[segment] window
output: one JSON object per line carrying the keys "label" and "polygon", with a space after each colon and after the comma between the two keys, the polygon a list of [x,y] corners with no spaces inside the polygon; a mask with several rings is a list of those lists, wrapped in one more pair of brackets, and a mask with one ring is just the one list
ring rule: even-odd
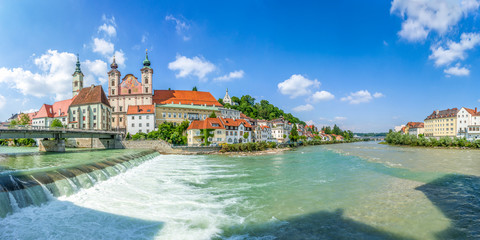
{"label": "window", "polygon": [[112,89],[112,95],[115,95],[115,91],[116,90]]}
{"label": "window", "polygon": [[112,111],[115,112],[115,107],[112,107]]}
{"label": "window", "polygon": [[166,117],[166,113],[164,112],[162,112],[162,117],[165,118]]}
{"label": "window", "polygon": [[170,119],[171,117],[171,113],[169,111],[168,116]]}
{"label": "window", "polygon": [[86,125],[84,124],[83,123],[82,128],[85,128]]}
{"label": "window", "polygon": [[114,81],[112,79],[111,84],[113,87],[114,85]]}
{"label": "window", "polygon": [[143,119],[142,118],[142,116],[139,116],[139,120]]}
{"label": "window", "polygon": [[149,127],[149,123],[146,123],[146,127]]}
{"label": "window", "polygon": [[135,127],[135,124],[133,123],[130,125],[133,127]]}
{"label": "window", "polygon": [[93,108],[93,112],[96,113],[96,108]]}
{"label": "window", "polygon": [[119,117],[119,122],[122,122],[123,118],[121,117]]}
{"label": "window", "polygon": [[128,94],[131,94],[131,89],[129,89],[128,92]]}
{"label": "window", "polygon": [[142,133],[142,130],[140,128],[139,133]]}
{"label": "window", "polygon": [[148,87],[144,88],[146,89],[146,93],[148,93]]}
{"label": "window", "polygon": [[83,116],[83,121],[85,121],[85,116]]}
{"label": "window", "polygon": [[95,124],[94,122],[93,127],[96,128],[96,123]]}
{"label": "window", "polygon": [[174,118],[176,118],[176,113],[173,114]]}
{"label": "window", "polygon": [[115,122],[115,117],[112,117],[112,122]]}
{"label": "window", "polygon": [[119,109],[120,113],[122,110],[122,106],[120,106]]}
{"label": "window", "polygon": [[65,122],[66,118],[63,118],[62,121]]}
{"label": "window", "polygon": [[94,115],[93,118],[93,120],[96,120],[96,115]]}
{"label": "window", "polygon": [[132,116],[131,119],[134,120],[134,116]]}
{"label": "window", "polygon": [[77,118],[73,117],[72,121],[76,121],[76,119]]}
{"label": "window", "polygon": [[85,114],[86,110],[84,109],[83,108],[82,113]]}
{"label": "window", "polygon": [[142,127],[142,123],[139,123],[139,127]]}
{"label": "window", "polygon": [[149,132],[148,128],[147,130],[146,130],[148,134]]}
{"label": "window", "polygon": [[75,112],[77,111],[73,110],[73,114],[77,113]]}
{"label": "window", "polygon": [[147,115],[146,117],[147,121],[149,119],[149,115]]}

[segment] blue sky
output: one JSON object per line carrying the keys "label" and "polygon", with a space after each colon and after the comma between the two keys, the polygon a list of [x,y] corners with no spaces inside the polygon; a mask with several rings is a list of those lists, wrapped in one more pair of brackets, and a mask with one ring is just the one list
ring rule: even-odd
{"label": "blue sky", "polygon": [[351,1],[339,0],[335,1],[139,1],[130,3],[115,1],[1,1],[0,7],[0,120],[4,120],[15,112],[41,108],[41,104],[71,97],[71,75],[74,70],[75,54],[79,53],[86,84],[101,84],[107,89],[106,79],[112,55],[116,55],[123,76],[129,73],[139,76],[146,48],[154,70],[154,89],[190,89],[195,85],[202,91],[210,91],[216,98],[223,97],[227,87],[231,95],[240,96],[248,93],[258,100],[265,99],[304,120],[320,125],[338,125],[357,132],[383,131],[408,121],[421,121],[434,110],[462,106],[474,108],[479,102],[479,50],[479,0],[437,0]]}

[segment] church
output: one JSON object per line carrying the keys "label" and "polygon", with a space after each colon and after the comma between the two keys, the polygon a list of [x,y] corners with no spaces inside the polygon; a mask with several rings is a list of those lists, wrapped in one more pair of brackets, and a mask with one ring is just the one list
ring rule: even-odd
{"label": "church", "polygon": [[140,80],[132,74],[128,74],[121,78],[121,74],[118,70],[118,65],[115,61],[115,56],[113,57],[113,61],[111,65],[111,69],[108,73],[108,89],[109,101],[112,108],[112,129],[125,130],[127,125],[126,118],[128,107],[132,105],[152,105],[152,84],[153,70],[150,66],[150,62],[148,58],[148,53],[146,53],[145,59],[143,62],[143,66],[140,70],[141,74]]}

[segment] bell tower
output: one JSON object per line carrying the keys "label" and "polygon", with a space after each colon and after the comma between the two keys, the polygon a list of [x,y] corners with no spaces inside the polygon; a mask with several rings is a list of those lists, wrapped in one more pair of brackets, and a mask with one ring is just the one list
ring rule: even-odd
{"label": "bell tower", "polygon": [[113,60],[111,65],[111,69],[108,73],[108,85],[109,83],[108,94],[110,96],[115,96],[119,94],[120,75],[121,75],[119,71],[117,70],[118,66],[115,60],[115,56],[113,56]]}
{"label": "bell tower", "polygon": [[80,68],[79,56],[77,53],[77,58],[76,67],[75,71],[72,76],[73,76],[72,87],[72,97],[77,96],[80,91],[83,87],[83,78],[84,76]]}
{"label": "bell tower", "polygon": [[143,68],[139,71],[141,71],[141,75],[142,87],[143,87],[142,92],[145,94],[152,94],[153,90],[152,91],[153,70],[150,66],[150,62],[148,58],[148,53],[146,49],[146,54],[145,59],[143,62]]}

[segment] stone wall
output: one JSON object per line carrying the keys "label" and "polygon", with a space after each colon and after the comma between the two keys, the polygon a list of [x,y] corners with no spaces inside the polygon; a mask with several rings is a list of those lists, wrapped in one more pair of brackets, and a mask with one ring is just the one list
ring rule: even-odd
{"label": "stone wall", "polygon": [[180,147],[174,147],[174,149],[180,150],[184,152],[185,153],[197,153],[201,154],[204,153],[211,153],[218,152],[223,148],[219,146],[217,147],[196,147],[186,146],[182,146]]}
{"label": "stone wall", "polygon": [[70,139],[67,139],[66,143],[66,147],[73,148],[85,148],[104,149],[120,149],[124,148],[121,141],[119,141],[115,139],[108,139],[88,138],[74,138]]}
{"label": "stone wall", "polygon": [[132,141],[122,141],[124,148],[129,149],[152,149],[162,153],[181,153],[180,151],[172,149],[172,148],[169,144],[162,140],[142,140],[136,141],[130,140]]}

